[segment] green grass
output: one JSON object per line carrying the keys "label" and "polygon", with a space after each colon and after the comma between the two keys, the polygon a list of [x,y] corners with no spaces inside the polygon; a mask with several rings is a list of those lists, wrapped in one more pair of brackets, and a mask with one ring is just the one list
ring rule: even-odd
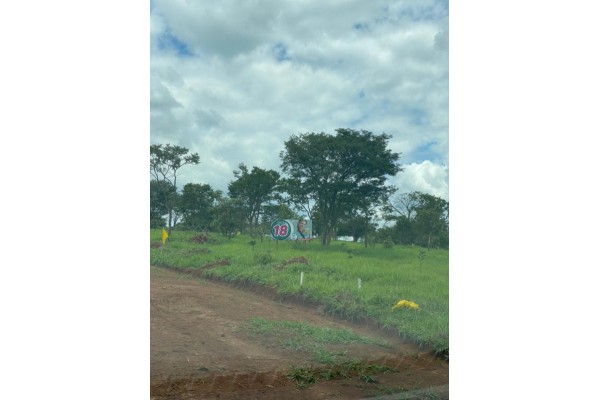
{"label": "green grass", "polygon": [[377,383],[377,379],[373,375],[384,373],[397,372],[397,369],[377,364],[371,364],[357,360],[349,360],[323,368],[319,368],[303,366],[291,366],[287,374],[288,379],[295,381],[298,388],[304,389],[320,380],[328,381],[342,378],[346,379],[356,377],[366,383]]}
{"label": "green grass", "polygon": [[349,329],[338,329],[311,325],[302,322],[284,321],[272,321],[261,318],[251,318],[246,328],[250,332],[254,334],[266,335],[272,338],[296,338],[299,342],[330,344],[351,344],[355,343],[370,344],[375,344],[383,346],[388,346],[385,342],[378,341],[358,335]]}
{"label": "green grass", "polygon": [[[174,231],[163,248],[151,248],[151,265],[183,268],[193,270],[225,259],[229,261],[229,265],[206,269],[203,276],[219,278],[228,281],[243,282],[265,285],[276,289],[279,294],[299,296],[322,304],[326,312],[352,320],[367,318],[374,319],[381,326],[395,330],[400,335],[425,347],[432,347],[441,354],[448,355],[449,335],[449,303],[448,250],[428,250],[415,246],[394,246],[386,249],[382,245],[366,248],[361,243],[333,242],[328,247],[322,246],[315,240],[309,243],[281,242],[272,241],[267,236],[263,241],[241,234],[229,240],[217,234],[210,234],[208,242],[200,244],[190,241],[197,233],[181,231]],[[403,308],[392,310],[393,304],[402,299],[415,302],[421,306],[419,310]],[[160,243],[161,230],[152,230],[150,243]],[[284,265],[288,260],[303,257],[306,263],[300,261]],[[304,283],[300,286],[300,275],[304,271]],[[357,287],[361,279],[361,289]]]}
{"label": "green grass", "polygon": [[251,318],[242,329],[252,335],[257,335],[268,339],[270,343],[274,341],[283,348],[312,354],[312,361],[322,364],[333,364],[347,357],[347,350],[331,350],[327,345],[366,344],[373,344],[385,347],[390,346],[385,342],[371,339],[358,335],[349,329],[337,329],[312,325],[301,322],[285,321],[272,321],[261,318]]}

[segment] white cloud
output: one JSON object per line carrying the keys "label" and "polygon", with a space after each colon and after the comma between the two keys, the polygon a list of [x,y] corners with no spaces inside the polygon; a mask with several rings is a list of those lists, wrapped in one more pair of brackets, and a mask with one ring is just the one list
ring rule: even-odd
{"label": "white cloud", "polygon": [[[448,165],[448,24],[447,1],[382,1],[324,2],[315,0],[290,2],[268,1],[246,1],[194,2],[155,0],[151,14],[151,141],[183,145],[200,154],[201,166],[188,168],[185,179],[225,190],[238,164],[278,170],[283,142],[293,134],[304,132],[320,132],[333,133],[336,128],[366,129],[376,134],[391,133],[390,149],[402,153],[401,162],[408,165]],[[438,176],[423,172],[419,176],[421,189],[439,190]],[[397,177],[407,174],[411,167]]]}
{"label": "white cloud", "polygon": [[413,163],[403,166],[404,171],[396,176],[394,183],[398,189],[398,193],[407,193],[417,191],[437,196],[447,200],[449,199],[449,185],[448,167],[443,165],[433,163],[427,160],[420,163]]}

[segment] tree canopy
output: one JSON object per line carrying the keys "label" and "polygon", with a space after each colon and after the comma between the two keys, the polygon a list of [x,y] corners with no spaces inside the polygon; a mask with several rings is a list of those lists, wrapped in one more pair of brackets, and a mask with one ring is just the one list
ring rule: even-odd
{"label": "tree canopy", "polygon": [[[281,160],[281,172],[255,167],[250,168],[241,162],[233,172],[235,179],[228,183],[228,196],[206,184],[187,183],[180,193],[177,189],[178,172],[183,166],[201,163],[198,154],[190,154],[186,147],[158,144],[150,146],[150,207],[151,227],[164,226],[163,216],[167,213],[169,234],[179,218],[183,218],[182,229],[217,231],[230,238],[238,232],[248,232],[262,240],[274,219],[312,219],[313,231],[324,245],[328,245],[333,237],[340,235],[352,236],[355,241],[362,237],[366,246],[375,239],[390,244],[413,244],[425,247],[449,247],[449,203],[444,199],[417,191],[393,196],[397,189],[388,183],[388,179],[402,171],[399,161],[401,153],[394,153],[387,147],[391,136],[386,134],[376,135],[366,130],[336,129],[334,134],[308,132],[290,136],[279,155]],[[391,226],[378,228],[376,220],[382,216],[385,220],[396,222]]]}
{"label": "tree canopy", "polygon": [[228,188],[230,198],[236,198],[240,199],[246,211],[246,218],[250,226],[256,227],[259,223],[259,216],[264,213],[264,206],[276,197],[274,190],[277,185],[280,176],[279,173],[273,170],[265,170],[257,167],[253,167],[250,173],[244,163],[239,163],[239,170],[234,171],[234,175],[237,179],[229,183]]}
{"label": "tree canopy", "polygon": [[392,193],[394,188],[385,184],[388,178],[403,170],[398,163],[401,154],[392,152],[387,147],[390,137],[386,134],[376,135],[366,130],[336,129],[336,136],[323,133],[309,133],[294,135],[284,143],[285,150],[280,153],[282,171],[289,176],[283,180],[282,188],[288,194],[288,201],[295,203],[306,201],[313,202],[317,212],[319,229],[322,244],[327,245],[335,233],[336,225],[342,216],[358,208],[365,208]]}
{"label": "tree canopy", "polygon": [[439,197],[416,191],[414,192],[401,194],[392,199],[388,204],[386,208],[386,219],[396,221],[396,223],[392,231],[393,240],[398,243],[405,244],[415,244],[426,247],[438,247],[447,248],[449,243],[449,203],[445,200]]}
{"label": "tree canopy", "polygon": [[200,230],[208,230],[213,223],[214,215],[214,208],[222,199],[223,195],[221,191],[217,190],[213,190],[211,186],[207,184],[197,184],[189,183],[184,186],[180,198],[178,207],[182,214],[185,227],[189,229]]}
{"label": "tree canopy", "polygon": [[200,164],[200,158],[197,153],[189,154],[189,149],[181,146],[174,146],[170,144],[155,144],[150,146],[150,172],[152,180],[163,183],[156,187],[159,196],[162,196],[168,215],[168,230],[170,235],[173,219],[173,212],[177,204],[178,197],[177,194],[177,174],[179,169],[184,166],[190,164]]}

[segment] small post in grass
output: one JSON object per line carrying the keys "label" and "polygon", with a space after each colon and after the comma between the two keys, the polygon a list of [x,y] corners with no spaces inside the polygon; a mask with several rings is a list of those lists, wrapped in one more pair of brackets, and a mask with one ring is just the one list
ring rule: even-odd
{"label": "small post in grass", "polygon": [[358,278],[358,289],[361,289],[362,285],[362,283],[361,278]]}
{"label": "small post in grass", "polygon": [[300,279],[300,283],[301,287],[303,285],[304,277],[304,272],[301,272]]}

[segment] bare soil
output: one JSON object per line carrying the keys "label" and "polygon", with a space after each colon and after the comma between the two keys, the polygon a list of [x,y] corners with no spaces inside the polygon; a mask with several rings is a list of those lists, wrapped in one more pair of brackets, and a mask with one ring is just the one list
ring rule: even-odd
{"label": "bare soil", "polygon": [[[376,328],[355,324],[325,315],[315,306],[287,300],[275,299],[251,288],[236,287],[162,268],[151,267],[151,288],[150,292],[151,312],[151,399],[303,399],[360,399],[374,396],[383,399],[394,393],[394,399],[448,399],[449,363],[403,341],[397,336]],[[321,379],[319,373],[333,366],[315,363],[310,354],[285,348],[279,341],[252,334],[245,326],[253,316],[276,321],[292,321],[332,328],[348,328],[362,336],[385,341],[391,346],[357,344],[343,345],[349,359],[360,359],[365,364],[394,368],[396,372],[370,373],[367,378],[353,374],[330,380]],[[318,378],[316,383],[301,389],[288,375],[293,365],[312,368]]]}

